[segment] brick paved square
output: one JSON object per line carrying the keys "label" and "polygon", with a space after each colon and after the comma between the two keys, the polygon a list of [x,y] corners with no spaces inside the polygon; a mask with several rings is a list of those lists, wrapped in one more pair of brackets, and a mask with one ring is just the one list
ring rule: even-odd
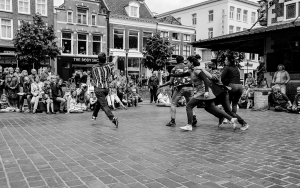
{"label": "brick paved square", "polygon": [[118,130],[113,126],[101,110],[96,122],[90,120],[91,113],[65,115],[27,114],[5,113],[0,115],[0,184],[1,188],[45,187],[71,188],[96,187],[120,187],[129,188],[133,187],[156,188],[170,187],[191,188],[213,187],[244,188],[279,187],[292,188],[300,187],[300,151],[299,147],[300,121],[300,115],[282,113],[268,112],[258,112],[247,110],[240,110],[239,114],[250,124],[250,129],[244,132],[239,130],[233,131],[230,125],[225,125],[220,128],[216,126],[218,120],[201,109],[197,109],[198,127],[190,132],[181,132],[178,127],[186,124],[185,108],[177,108],[177,127],[166,127],[165,124],[170,120],[169,108],[159,108],[145,102],[138,108],[131,108],[126,111],[114,111],[121,121]]}

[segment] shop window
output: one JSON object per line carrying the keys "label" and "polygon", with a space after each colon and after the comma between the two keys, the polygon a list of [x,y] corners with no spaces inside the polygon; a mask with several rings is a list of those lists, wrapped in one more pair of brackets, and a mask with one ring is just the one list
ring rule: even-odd
{"label": "shop window", "polygon": [[178,33],[172,33],[172,39],[175,40],[180,40],[180,34]]}
{"label": "shop window", "polygon": [[213,28],[208,28],[208,38],[213,38]]}
{"label": "shop window", "polygon": [[122,29],[114,29],[114,49],[124,49],[124,30]]}
{"label": "shop window", "polygon": [[129,49],[138,51],[138,40],[139,32],[137,31],[129,31]]}
{"label": "shop window", "polygon": [[209,17],[208,21],[211,22],[213,22],[213,10],[210,10],[209,13]]}
{"label": "shop window", "polygon": [[102,48],[101,41],[102,43],[102,37],[100,36],[93,36],[93,55],[96,55],[100,53]]}
{"label": "shop window", "polygon": [[191,46],[185,45],[183,45],[183,56],[186,58],[191,55]]}
{"label": "shop window", "polygon": [[196,25],[197,23],[197,14],[192,14],[192,25]]}
{"label": "shop window", "polygon": [[143,32],[143,47],[144,49],[147,43],[147,39],[150,37],[152,37],[152,33],[150,32]]}
{"label": "shop window", "polygon": [[139,70],[139,58],[128,58],[128,71],[133,72],[139,72],[140,68]]}
{"label": "shop window", "polygon": [[234,19],[234,9],[236,9],[232,6],[230,6],[230,12],[229,17],[230,19]]}
{"label": "shop window", "polygon": [[92,23],[91,24],[92,26],[96,26],[96,15],[92,15],[91,18],[92,18],[91,21]]}
{"label": "shop window", "polygon": [[237,10],[237,21],[241,21],[241,9],[239,7]]}
{"label": "shop window", "polygon": [[164,38],[168,38],[169,37],[169,33],[165,31],[161,31],[160,34],[160,36]]}
{"label": "shop window", "polygon": [[0,0],[0,10],[5,11],[12,11],[12,0]]}
{"label": "shop window", "polygon": [[85,55],[87,55],[87,35],[83,34],[78,34],[78,54]]}
{"label": "shop window", "polygon": [[297,17],[296,16],[296,3],[292,3],[287,5],[286,6],[286,19],[289,19]]}
{"label": "shop window", "polygon": [[67,14],[67,22],[69,23],[73,23],[73,12],[72,11],[68,11]]}
{"label": "shop window", "polygon": [[86,9],[82,9],[78,8],[77,11],[77,23],[80,24],[87,24],[87,11]]}
{"label": "shop window", "polygon": [[12,20],[6,19],[1,19],[1,38],[6,39],[12,39],[13,36],[12,31]]}
{"label": "shop window", "polygon": [[190,42],[191,40],[191,35],[184,34],[183,37],[183,41],[185,41]]}
{"label": "shop window", "polygon": [[30,14],[30,0],[18,0],[18,11],[19,13]]}
{"label": "shop window", "polygon": [[67,54],[71,54],[72,52],[72,34],[70,33],[62,33],[62,53]]}
{"label": "shop window", "polygon": [[36,0],[36,13],[41,14],[43,16],[47,16],[47,0]]}

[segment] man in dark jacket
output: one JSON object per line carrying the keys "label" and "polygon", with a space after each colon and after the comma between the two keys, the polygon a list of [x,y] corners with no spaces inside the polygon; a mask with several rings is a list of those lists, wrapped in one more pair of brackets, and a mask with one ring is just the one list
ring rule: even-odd
{"label": "man in dark jacket", "polygon": [[59,91],[59,87],[57,83],[57,79],[56,76],[52,76],[51,79],[51,89],[52,93],[53,101],[56,102],[60,103],[60,108],[59,112],[61,113],[65,113],[63,111],[65,106],[66,100],[61,96]]}
{"label": "man in dark jacket", "polygon": [[30,104],[32,96],[31,89],[31,83],[29,79],[29,77],[25,77],[24,80],[24,81],[21,87],[23,87],[23,93],[20,97],[20,101],[19,106],[20,112],[23,112],[24,99],[28,100],[27,101],[28,107],[29,112],[31,112],[31,106]]}
{"label": "man in dark jacket", "polygon": [[148,82],[148,86],[150,90],[150,94],[151,98],[150,99],[150,103],[152,103],[154,99],[155,104],[157,101],[157,91],[159,84],[159,80],[157,76],[156,77],[156,73],[155,71],[151,77],[150,77]]}

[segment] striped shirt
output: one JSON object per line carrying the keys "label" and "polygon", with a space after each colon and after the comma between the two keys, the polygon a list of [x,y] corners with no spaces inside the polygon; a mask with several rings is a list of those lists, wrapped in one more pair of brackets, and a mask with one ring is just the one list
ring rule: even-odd
{"label": "striped shirt", "polygon": [[112,76],[113,68],[114,70],[113,64],[107,64],[103,66],[101,66],[98,64],[97,64],[92,67],[92,82],[95,87],[102,88],[109,88],[110,77]]}

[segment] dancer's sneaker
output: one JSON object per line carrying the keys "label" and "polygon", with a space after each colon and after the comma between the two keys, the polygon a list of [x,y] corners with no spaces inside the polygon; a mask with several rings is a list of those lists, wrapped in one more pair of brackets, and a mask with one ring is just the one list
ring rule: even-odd
{"label": "dancer's sneaker", "polygon": [[248,129],[249,127],[249,125],[247,124],[246,124],[242,125],[243,126],[239,129],[243,131],[244,131]]}
{"label": "dancer's sneaker", "polygon": [[91,120],[96,120],[96,117],[92,116]]}
{"label": "dancer's sneaker", "polygon": [[187,124],[186,126],[182,127],[179,128],[185,131],[192,131],[192,125]]}
{"label": "dancer's sneaker", "polygon": [[236,128],[237,118],[232,118],[230,122],[232,125],[235,132]]}
{"label": "dancer's sneaker", "polygon": [[171,127],[172,127],[176,126],[175,119],[171,119],[171,121],[170,122],[165,125]]}
{"label": "dancer's sneaker", "polygon": [[193,120],[192,127],[197,127],[197,119],[195,115],[193,115]]}
{"label": "dancer's sneaker", "polygon": [[118,118],[116,117],[114,117],[112,121],[112,123],[114,123],[118,129],[118,123],[119,125]]}
{"label": "dancer's sneaker", "polygon": [[225,118],[223,117],[224,118],[219,118],[219,120],[218,127],[222,126]]}

